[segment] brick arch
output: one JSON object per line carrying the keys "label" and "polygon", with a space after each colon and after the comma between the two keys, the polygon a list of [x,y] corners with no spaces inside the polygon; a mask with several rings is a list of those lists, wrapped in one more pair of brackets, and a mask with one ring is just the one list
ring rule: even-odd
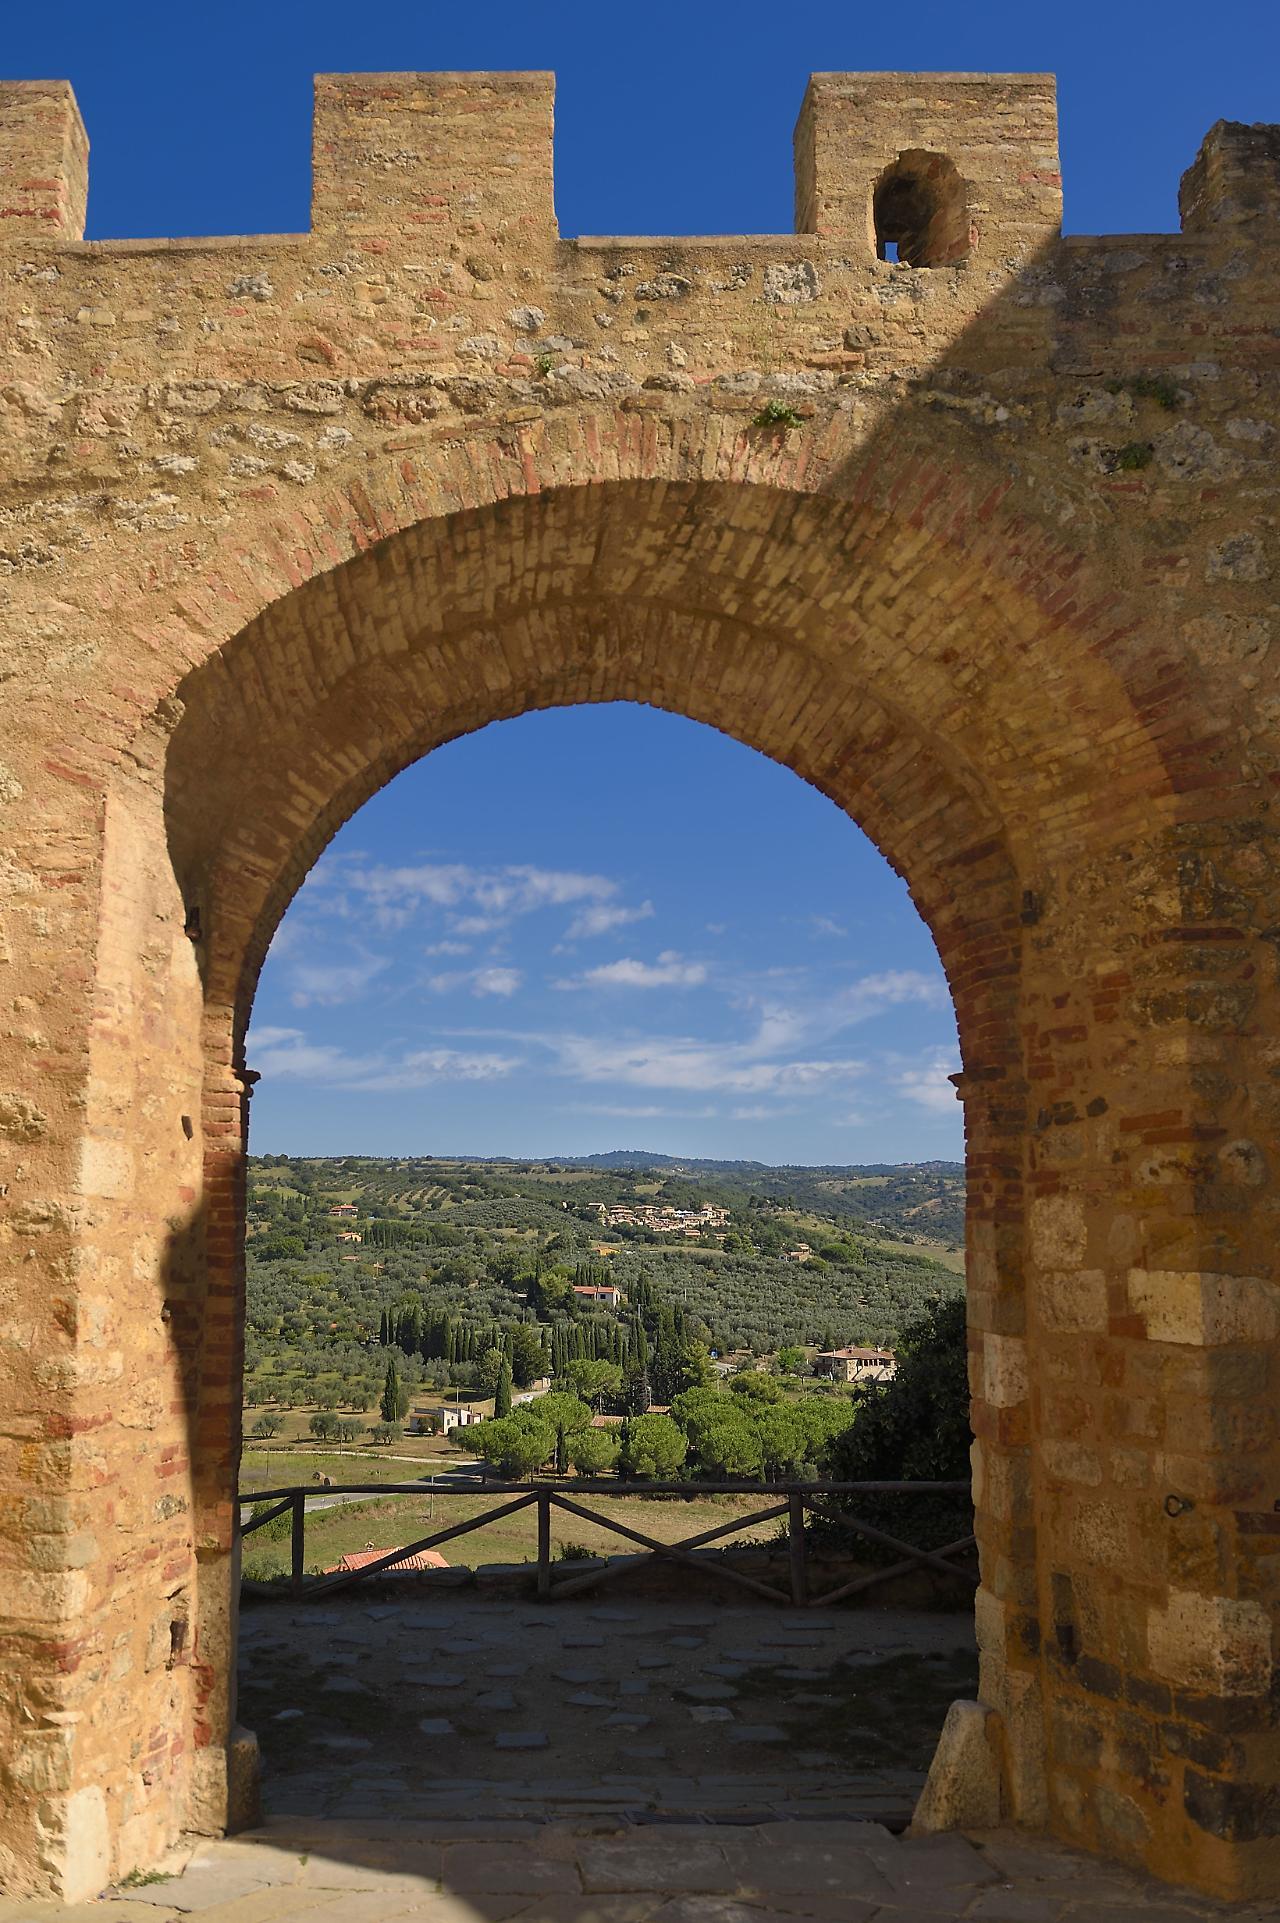
{"label": "brick arch", "polygon": [[[1089,837],[1100,850],[1132,838],[1137,809],[1150,824],[1177,785],[1127,674],[1127,631],[1113,594],[1084,586],[1083,564],[1000,501],[971,457],[949,478],[908,444],[893,474],[854,474],[834,444],[808,477],[745,444],[746,478],[692,479],[715,436],[671,446],[621,417],[616,478],[572,486],[575,423],[551,422],[520,469],[477,473],[473,449],[449,450],[429,487],[364,491],[354,555],[298,526],[285,589],[215,647],[208,632],[139,743],[139,759],[161,761],[175,914],[196,908],[200,925],[205,1237],[199,1328],[192,1331],[193,1494],[204,1540],[225,1537],[238,1442],[235,1342],[208,1345],[203,1331],[235,1329],[241,1311],[245,1028],[260,961],[289,899],[336,827],[401,768],[443,741],[502,717],[552,705],[630,698],[677,711],[733,734],[811,781],[861,824],[904,876],[935,938],[953,990],[965,1067],[974,1424],[979,1446],[986,1697],[1008,1715],[1011,1808],[1033,1821],[1043,1808],[1033,1419],[1025,1367],[1029,1039],[1088,949],[1046,955],[1030,936],[1049,863],[1068,873]],[[239,549],[259,585],[284,568],[283,550],[265,538],[251,552]],[[225,1720],[224,1679],[211,1675],[209,1727]]]}
{"label": "brick arch", "polygon": [[[101,691],[102,715],[125,725],[130,761],[185,678],[196,668],[229,668],[265,618],[295,590],[344,592],[345,564],[366,556],[376,570],[426,569],[420,584],[430,595],[441,570],[471,572],[488,513],[515,512],[548,495],[572,503],[571,532],[600,526],[599,494],[610,497],[610,516],[678,530],[678,545],[662,554],[664,567],[695,557],[724,587],[724,536],[767,542],[782,567],[741,586],[734,613],[785,634],[827,621],[832,565],[860,575],[862,589],[914,604],[914,615],[899,609],[888,624],[913,676],[926,667],[915,632],[922,614],[944,596],[957,634],[1002,636],[1001,674],[1012,663],[1030,664],[1044,693],[1075,720],[1058,745],[1064,760],[1098,745],[1090,728],[1106,719],[1112,765],[1166,754],[1161,731],[1149,726],[1154,681],[1166,667],[1122,581],[1096,552],[1088,555],[1053,532],[1005,464],[944,416],[899,422],[889,451],[838,411],[806,439],[754,431],[741,416],[707,406],[694,413],[558,412],[496,435],[461,436],[429,452],[368,457],[308,488],[287,513],[273,495],[239,498],[210,568],[188,581],[175,559],[161,572],[103,582],[100,594],[120,630],[143,643],[149,668]],[[974,661],[948,698],[972,703],[983,698],[982,665]],[[416,558],[392,537],[448,531]],[[544,530],[558,573],[568,572],[558,520]],[[660,508],[655,516],[632,510],[630,490],[647,487]],[[650,572],[653,549],[637,544],[631,553],[635,579]],[[628,587],[623,568],[612,581],[619,593]],[[1159,686],[1163,704],[1179,689]],[[157,589],[168,610],[155,616]],[[955,666],[939,646],[937,663]]]}
{"label": "brick arch", "polygon": [[[168,1012],[201,1120],[200,1208],[169,1270],[190,1443],[193,1532],[202,1543],[197,1746],[220,1744],[230,1721],[227,1572],[237,1451],[246,1088],[240,1043],[261,958],[291,894],[338,824],[406,763],[451,736],[538,706],[628,698],[680,711],[737,735],[820,787],[859,821],[906,877],[948,969],[964,1050],[970,1325],[984,1698],[997,1713],[1008,1812],[1079,1834],[1071,1736],[1078,1677],[1055,1670],[1044,1626],[1073,1610],[1105,1675],[1132,1623],[1169,1591],[1139,1482],[1124,1485],[1107,1517],[1109,1567],[1087,1570],[1091,1492],[1071,1478],[1085,1458],[1072,1428],[1104,1421],[1106,1385],[1141,1367],[1125,1354],[1127,1264],[1145,1239],[1119,1102],[1145,1108],[1150,1085],[1180,1127],[1197,1099],[1181,1057],[1143,1031],[1143,997],[1179,998],[1195,952],[1172,942],[1134,962],[1134,891],[1176,916],[1180,830],[1190,808],[1207,817],[1203,746],[1218,724],[1093,560],[1065,548],[956,429],[906,425],[889,458],[855,459],[840,421],[796,454],[709,415],[698,420],[561,415],[499,440],[446,445],[427,467],[373,464],[284,523],[268,506],[226,538],[225,569],[152,636],[147,679],[108,691],[136,714],[119,784],[166,844],[154,915],[176,933],[190,907],[199,911],[198,976]],[[1177,1261],[1200,1259],[1183,1217]]]}
{"label": "brick arch", "polygon": [[[1133,795],[1149,825],[1176,790],[1182,728],[1170,725],[1168,684],[1159,684],[1160,726],[1151,726],[1150,644],[1129,657],[1134,625],[1118,595],[1024,515],[1001,506],[1005,485],[955,448],[903,449],[895,469],[854,473],[836,437],[809,462],[711,431],[715,421],[682,422],[678,441],[622,414],[610,441],[599,418],[546,419],[480,464],[472,447],[448,448],[426,476],[406,460],[376,489],[367,475],[316,501],[289,526],[267,518],[227,539],[227,568],[182,604],[190,623],[181,649],[160,646],[151,720],[134,737],[133,755],[167,757],[170,842],[183,879],[208,874],[212,777],[197,784],[199,833],[182,830],[184,766],[202,726],[251,770],[257,745],[291,713],[311,719],[337,690],[340,702],[369,699],[368,671],[403,677],[400,698],[456,711],[457,732],[527,703],[616,698],[622,691],[675,708],[701,698],[708,720],[751,698],[732,670],[747,636],[787,654],[787,672],[861,699],[869,694],[982,805],[1027,873],[1079,848],[1084,825],[1096,843],[1128,833],[1125,796]],[[539,615],[633,607],[680,612],[701,681],[689,678],[675,654],[610,665],[602,648],[540,658],[528,611]],[[493,644],[491,709],[458,698],[449,676],[469,648]],[[807,777],[824,786],[825,731],[811,714],[804,730]],[[384,714],[377,727],[383,781],[401,728]],[[611,446],[619,479],[601,482],[583,451]],[[1104,779],[1115,805],[1083,824],[1080,813]],[[430,726],[407,732],[401,763],[433,745]],[[708,459],[733,482],[686,480]],[[300,768],[310,752],[300,739],[290,758]],[[183,719],[170,745],[175,695]],[[869,829],[900,868],[889,838]],[[365,797],[353,776],[351,808]]]}

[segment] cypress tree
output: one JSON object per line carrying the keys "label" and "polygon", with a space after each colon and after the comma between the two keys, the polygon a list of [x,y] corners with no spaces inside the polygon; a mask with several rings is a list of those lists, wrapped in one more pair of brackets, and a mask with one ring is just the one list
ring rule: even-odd
{"label": "cypress tree", "polygon": [[568,1469],[568,1454],[566,1432],[562,1422],[557,1428],[557,1434],[555,1456],[555,1469],[558,1476],[566,1476]]}
{"label": "cypress tree", "polygon": [[511,1413],[512,1403],[512,1380],[509,1362],[504,1357],[497,1380],[494,1403],[494,1418],[506,1417]]}
{"label": "cypress tree", "polygon": [[397,1422],[400,1418],[401,1391],[395,1361],[388,1362],[380,1408],[382,1420],[389,1423]]}

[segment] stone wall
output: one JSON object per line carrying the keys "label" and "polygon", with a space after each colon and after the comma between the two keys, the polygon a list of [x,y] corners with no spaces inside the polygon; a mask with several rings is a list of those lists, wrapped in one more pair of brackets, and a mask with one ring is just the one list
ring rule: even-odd
{"label": "stone wall", "polygon": [[1227,1894],[1280,1889],[1274,1651],[1277,1579],[1276,996],[1276,247],[1277,131],[1218,124],[1184,182],[1182,234],[1061,240],[1052,82],[1041,76],[816,76],[797,128],[797,236],[560,241],[553,216],[550,82],[546,75],[341,76],[317,82],[314,227],[306,236],[82,244],[85,140],[68,88],[0,86],[0,1412],[0,1874],[11,1888],[79,1895],[157,1856],[179,1829],[223,1823],[233,1666],[247,1023],[258,966],[288,900],[332,832],[398,769],[454,734],[542,705],[630,698],[705,719],[788,765],[848,810],[906,877],[948,971],[961,1033],[969,1179],[968,1264],[984,1673],[1009,1817]]}

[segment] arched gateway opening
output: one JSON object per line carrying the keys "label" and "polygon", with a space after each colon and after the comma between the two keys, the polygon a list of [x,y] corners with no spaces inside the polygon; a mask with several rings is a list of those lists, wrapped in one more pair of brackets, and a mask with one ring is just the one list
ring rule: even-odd
{"label": "arched gateway opening", "polygon": [[[866,830],[904,877],[934,937],[952,989],[966,1071],[971,1336],[979,1394],[974,1410],[985,1479],[1003,1494],[978,1520],[985,1558],[1028,1558],[1018,1594],[987,1596],[985,1700],[1004,1705],[1020,1751],[1010,1794],[1032,1820],[1043,1803],[1035,1659],[1015,1628],[1034,1581],[1032,1461],[1025,1406],[1021,1256],[1024,1089],[1019,1029],[1027,906],[1015,843],[1022,829],[991,779],[1023,752],[1026,731],[1053,725],[1019,661],[1014,600],[976,556],[965,560],[892,515],[858,513],[770,487],[618,483],[563,490],[419,523],[280,598],[177,692],[182,711],[165,750],[165,828],[199,995],[204,1199],[209,1232],[177,1252],[168,1295],[176,1321],[191,1302],[188,1404],[199,1537],[208,1544],[198,1605],[200,1649],[227,1652],[208,1674],[210,1727],[231,1719],[229,1526],[239,1447],[239,1336],[243,1299],[244,1036],[258,970],[282,913],[330,835],[389,777],[440,743],[492,720],[552,705],[630,698],[709,722],[814,783]],[[1021,712],[991,695],[1023,682]],[[992,1612],[1015,1625],[992,1634]]]}
{"label": "arched gateway opening", "polygon": [[[701,724],[628,703],[533,712],[447,743],[384,787],[339,830],[283,918],[258,983],[246,1053],[255,1070],[246,1201],[245,1436],[240,1492],[308,1487],[298,1599],[290,1601],[291,1517],[256,1528],[270,1502],[244,1507],[238,1713],[261,1743],[264,1815],[396,1816],[409,1826],[454,1815],[581,1817],[583,1798],[670,1819],[823,1809],[901,1825],[916,1801],[950,1701],[974,1698],[972,1554],[964,1547],[951,1577],[838,1537],[804,1499],[839,1501],[833,1479],[969,1479],[959,1147],[954,1018],[932,945],[898,878],[844,814],[784,769]],[[918,1489],[896,1499],[845,1494],[855,1511],[934,1550],[970,1537],[967,1499]],[[342,1558],[375,1561],[415,1542],[450,1566],[342,1585]],[[674,1563],[611,1531],[612,1520],[671,1544],[735,1525],[749,1525]],[[415,1495],[361,1498],[314,1487],[418,1480]],[[867,1423],[859,1383],[901,1370]],[[536,1477],[536,1500],[475,1533],[458,1533],[520,1497]],[[915,1394],[919,1421],[892,1421],[892,1407]],[[685,1492],[639,1496],[653,1477]]]}
{"label": "arched gateway opening", "polygon": [[[335,516],[358,500],[363,552],[342,561],[322,520],[289,528],[257,566],[277,583],[260,611],[184,678],[136,743],[144,780],[121,779],[108,820],[108,875],[125,877],[100,961],[106,1007],[118,998],[165,1051],[164,1101],[132,1061],[133,1107],[93,1120],[103,1136],[134,1130],[135,1201],[120,1230],[138,1336],[130,1368],[174,1388],[171,1416],[154,1422],[120,1502],[144,1536],[165,1516],[163,1594],[141,1560],[130,1568],[137,1667],[113,1696],[120,1717],[182,1738],[141,1794],[131,1764],[103,1776],[127,1854],[144,1861],[174,1824],[217,1828],[236,1815],[233,1504],[238,1458],[248,1017],[258,970],[285,907],[335,829],[392,775],[440,743],[499,718],[558,704],[637,700],[708,722],[792,769],[858,821],[907,881],[948,974],[959,1027],[966,1134],[968,1307],[980,1585],[977,1611],[988,1767],[1005,1817],[1149,1856],[1164,1794],[1103,1740],[1098,1694],[1128,1690],[1159,1776],[1159,1709],[1137,1707],[1152,1669],[1203,1677],[1212,1657],[1179,1654],[1158,1439],[1125,1432],[1126,1485],[1097,1449],[1110,1383],[1136,1381],[1147,1360],[1140,1329],[1143,1229],[1120,1205],[1115,1170],[1130,1112],[1180,1101],[1180,1063],[1154,1056],[1130,1023],[1118,1048],[1132,890],[1159,887],[1161,816],[1174,790],[1153,724],[1126,680],[1125,632],[1113,600],[1082,588],[1078,560],[1000,516],[980,470],[906,468],[886,491],[808,497],[793,484],[618,479],[558,486],[555,454],[542,450],[547,487],[483,505],[449,506],[495,490],[462,453],[444,458],[433,511],[408,488],[336,497]],[[192,1508],[164,1506],[174,1475],[189,1480]],[[1151,1654],[1133,1653],[1135,1623],[1148,1625]],[[599,446],[589,420],[568,435]]]}

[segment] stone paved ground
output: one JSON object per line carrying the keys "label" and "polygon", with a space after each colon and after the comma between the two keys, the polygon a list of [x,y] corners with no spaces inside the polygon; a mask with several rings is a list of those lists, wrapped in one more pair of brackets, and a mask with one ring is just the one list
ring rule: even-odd
{"label": "stone paved ground", "polygon": [[1277,1906],[1224,1906],[1181,1895],[1063,1849],[1010,1836],[899,1839],[877,1825],[846,1822],[617,1826],[601,1823],[436,1822],[342,1822],[288,1817],[235,1841],[198,1844],[172,1866],[177,1873],[69,1910],[0,1901],[0,1923],[33,1923],[44,1916],[68,1923],[175,1923],[189,1915],[209,1923],[464,1923],[760,1923],[774,1916],[827,1923],[1087,1923],[1208,1923],[1213,1919],[1275,1923]]}
{"label": "stone paved ground", "polygon": [[901,1827],[914,1805],[949,1702],[976,1693],[972,1618],[966,1614],[854,1609],[798,1613],[712,1591],[697,1605],[618,1594],[547,1603],[477,1593],[419,1592],[404,1582],[381,1593],[367,1585],[322,1605],[255,1604],[242,1616],[240,1720],[260,1736],[266,1809],[273,1814],[422,1819],[438,1815],[540,1818],[569,1813],[869,1817]]}
{"label": "stone paved ground", "polygon": [[865,1610],[798,1615],[766,1606],[596,1598],[560,1604],[415,1592],[403,1585],[355,1592],[314,1610],[287,1603],[251,1607],[242,1621],[242,1717],[263,1738],[265,1822],[259,1831],[225,1842],[194,1841],[166,1866],[169,1872],[73,1910],[0,1901],[0,1922],[160,1923],[190,1915],[210,1923],[578,1923],[758,1923],[776,1916],[823,1923],[1114,1923],[1202,1923],[1227,1917],[1277,1923],[1280,1906],[1215,1906],[1057,1847],[1014,1837],[908,1839],[890,1832],[906,1820],[948,1701],[972,1690],[972,1628],[965,1616]]}

